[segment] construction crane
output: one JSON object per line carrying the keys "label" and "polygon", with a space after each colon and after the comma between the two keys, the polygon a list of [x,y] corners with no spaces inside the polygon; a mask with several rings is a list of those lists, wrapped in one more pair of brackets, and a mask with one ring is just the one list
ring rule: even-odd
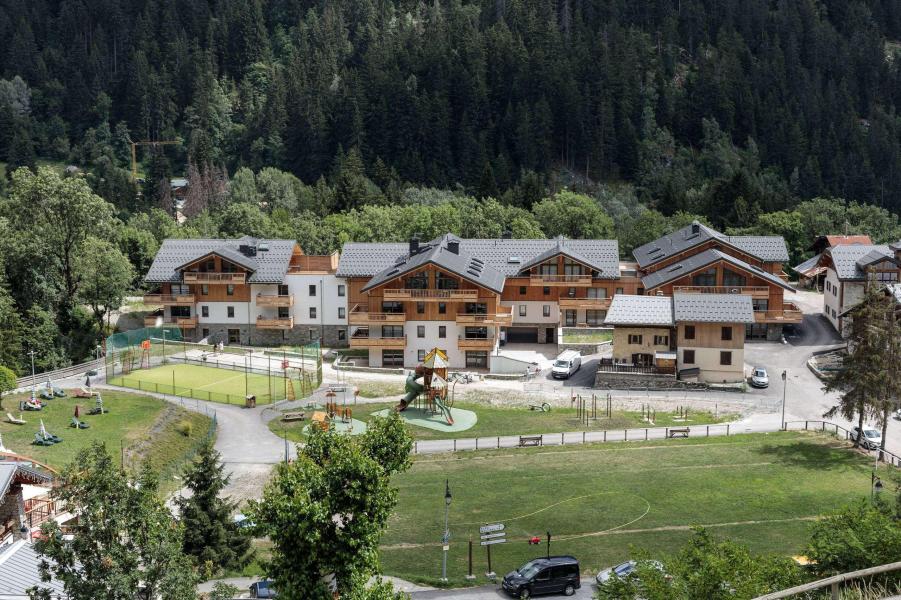
{"label": "construction crane", "polygon": [[131,148],[131,150],[132,179],[137,180],[137,170],[136,147],[140,145],[148,145],[152,146],[167,145],[173,145],[180,144],[182,140],[164,140],[160,141],[129,141]]}

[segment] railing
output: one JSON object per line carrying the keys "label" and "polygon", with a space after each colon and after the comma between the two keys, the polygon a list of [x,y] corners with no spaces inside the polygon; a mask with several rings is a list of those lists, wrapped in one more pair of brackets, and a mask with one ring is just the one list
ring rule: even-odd
{"label": "railing", "polygon": [[592,278],[590,274],[567,275],[547,274],[539,274],[537,275],[531,275],[530,280],[531,285],[562,286],[590,286],[592,282]]}
{"label": "railing", "polygon": [[659,367],[655,365],[643,365],[615,363],[608,359],[601,359],[598,369],[599,372],[614,373],[649,374],[675,375],[675,367]]}
{"label": "railing", "polygon": [[558,303],[561,308],[582,308],[590,310],[604,310],[608,309],[611,303],[611,298],[559,298]]}
{"label": "railing", "polygon": [[144,325],[147,327],[155,327],[159,323],[175,324],[182,328],[196,328],[198,322],[196,317],[167,317],[157,314],[155,315],[149,315],[144,317]]}
{"label": "railing", "polygon": [[769,288],[765,286],[674,286],[673,293],[711,293],[724,294],[769,295]]}
{"label": "railing", "polygon": [[384,300],[410,300],[429,301],[462,300],[466,301],[478,299],[478,290],[447,290],[425,289],[385,289],[384,294]]}
{"label": "railing", "polygon": [[183,272],[183,280],[185,283],[206,284],[244,284],[246,280],[246,273],[212,273],[190,272]]}
{"label": "railing", "polygon": [[406,317],[405,313],[368,312],[362,309],[359,305],[355,305],[349,313],[349,324],[353,325],[358,324],[368,324],[372,322],[379,323],[401,323],[405,322]]}
{"label": "railing", "polygon": [[753,600],[778,600],[824,588],[829,586],[831,597],[837,600],[840,596],[839,586],[843,583],[875,575],[901,570],[901,561],[837,575],[791,588],[757,597]]}
{"label": "railing", "polygon": [[25,501],[25,513],[26,521],[31,528],[35,528],[64,512],[61,501],[51,499],[47,494],[31,498]]}
{"label": "railing", "polygon": [[510,313],[482,314],[476,313],[458,313],[456,316],[456,323],[463,324],[483,324],[487,325],[498,324],[510,324],[512,321],[512,312]]}
{"label": "railing", "polygon": [[367,335],[358,335],[356,334],[350,337],[350,348],[370,348],[374,347],[393,348],[403,348],[406,344],[406,336],[392,337],[370,337]]}
{"label": "railing", "polygon": [[[837,437],[843,438],[844,440],[849,441],[851,437],[851,431],[840,425],[831,422],[815,420],[807,420],[803,421],[788,421],[783,424],[783,430],[790,430],[795,424],[800,431],[802,423],[804,431],[817,431],[833,433]],[[879,449],[874,451],[882,454],[881,460],[889,464],[897,467],[901,467],[901,455],[896,454],[892,451]]]}
{"label": "railing", "polygon": [[493,349],[495,345],[496,337],[458,337],[458,348],[462,350],[469,349]]}
{"label": "railing", "polygon": [[294,304],[294,295],[292,294],[285,295],[265,294],[257,294],[256,299],[256,304],[260,307],[292,307]]}
{"label": "railing", "polygon": [[280,329],[285,330],[293,328],[294,325],[293,320],[293,316],[285,317],[269,317],[257,316],[256,327],[259,329]]}
{"label": "railing", "polygon": [[193,305],[195,302],[195,296],[192,294],[145,294],[142,301],[146,304],[181,305]]}

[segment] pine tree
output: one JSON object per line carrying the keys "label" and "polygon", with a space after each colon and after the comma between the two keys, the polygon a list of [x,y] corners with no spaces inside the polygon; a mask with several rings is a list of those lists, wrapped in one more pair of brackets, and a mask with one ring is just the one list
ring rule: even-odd
{"label": "pine tree", "polygon": [[209,572],[221,568],[240,568],[250,560],[250,537],[233,522],[232,515],[237,505],[228,498],[220,495],[229,480],[229,476],[224,474],[224,468],[220,460],[220,454],[214,449],[212,440],[208,440],[201,447],[191,468],[185,477],[185,485],[191,492],[190,497],[179,497],[176,501],[185,527],[184,544],[185,553],[194,557],[198,566]]}

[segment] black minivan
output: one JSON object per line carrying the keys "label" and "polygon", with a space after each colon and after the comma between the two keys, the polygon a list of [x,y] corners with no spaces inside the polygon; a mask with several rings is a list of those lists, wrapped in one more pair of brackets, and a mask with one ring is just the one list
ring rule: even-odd
{"label": "black minivan", "polygon": [[576,589],[580,588],[580,569],[578,560],[572,556],[552,556],[547,558],[538,558],[528,562],[518,569],[507,574],[503,579],[502,587],[507,592],[520,598],[529,598],[538,594],[561,593],[568,596],[574,595]]}

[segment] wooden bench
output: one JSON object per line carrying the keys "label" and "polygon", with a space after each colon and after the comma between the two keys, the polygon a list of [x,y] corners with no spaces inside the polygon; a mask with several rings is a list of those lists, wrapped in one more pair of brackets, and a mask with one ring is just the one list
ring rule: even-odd
{"label": "wooden bench", "polygon": [[519,447],[538,446],[543,446],[543,435],[539,435],[535,436],[519,436]]}
{"label": "wooden bench", "polygon": [[667,431],[667,437],[670,438],[680,437],[689,438],[690,428],[686,427],[684,428],[669,428]]}
{"label": "wooden bench", "polygon": [[305,412],[291,412],[283,414],[282,421],[288,422],[293,421],[301,421],[305,420]]}

